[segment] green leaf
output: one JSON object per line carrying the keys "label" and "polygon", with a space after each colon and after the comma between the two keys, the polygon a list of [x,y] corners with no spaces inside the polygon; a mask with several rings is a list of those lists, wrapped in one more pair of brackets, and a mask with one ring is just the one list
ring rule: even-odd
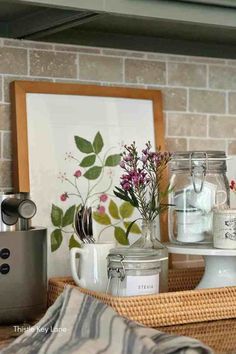
{"label": "green leaf", "polygon": [[113,200],[110,200],[109,207],[108,207],[110,215],[115,219],[120,219],[118,208],[116,204]]}
{"label": "green leaf", "polygon": [[137,224],[136,223],[132,223],[134,224],[132,225],[131,226],[132,222],[124,222],[125,228],[128,229],[128,228],[131,224],[130,230],[128,230],[132,233],[137,234],[141,234],[141,230]]}
{"label": "green leaf", "polygon": [[61,244],[63,239],[62,232],[60,229],[56,229],[51,233],[50,237],[51,235],[51,251],[54,252],[59,248]]}
{"label": "green leaf", "polygon": [[120,244],[125,245],[129,245],[129,242],[126,236],[126,232],[120,227],[115,227],[115,231],[114,232],[115,238]]}
{"label": "green leaf", "polygon": [[104,145],[102,137],[100,133],[101,132],[98,132],[95,137],[93,143],[93,147],[94,151],[96,154],[100,153]]}
{"label": "green leaf", "polygon": [[121,215],[123,219],[131,217],[134,211],[134,207],[128,202],[123,202],[120,207],[119,209],[120,213],[120,215]]}
{"label": "green leaf", "polygon": [[89,155],[84,158],[83,159],[80,164],[81,167],[88,167],[92,166],[95,162],[96,158],[96,156],[94,153],[93,155]]}
{"label": "green leaf", "polygon": [[93,147],[91,143],[87,140],[81,137],[77,136],[74,137],[77,148],[82,152],[88,154],[93,152]]}
{"label": "green leaf", "polygon": [[130,191],[129,190],[129,195],[128,192],[121,189],[117,187],[114,188],[118,190],[117,191],[113,190],[114,195],[121,199],[126,201],[129,202],[132,206],[137,207],[138,207],[138,202],[135,196],[133,198],[134,193]]}
{"label": "green leaf", "polygon": [[72,224],[74,220],[75,208],[77,207],[74,205],[72,206],[68,209],[67,210],[64,215],[62,221],[62,227],[64,227]]}
{"label": "green leaf", "polygon": [[121,155],[119,154],[116,154],[108,156],[105,162],[105,166],[109,166],[112,167],[116,166],[120,163],[121,157]]}
{"label": "green leaf", "polygon": [[63,211],[62,209],[53,204],[52,203],[51,216],[51,220],[53,225],[57,227],[61,226],[62,223]]}
{"label": "green leaf", "polygon": [[73,234],[70,238],[69,243],[69,248],[70,250],[75,247],[81,247],[79,242],[75,239],[74,235]]}
{"label": "green leaf", "polygon": [[132,203],[131,203],[134,207],[138,207],[139,205],[138,201],[133,191],[132,191],[130,188],[129,193],[132,199]]}
{"label": "green leaf", "polygon": [[98,178],[100,175],[102,171],[102,167],[98,166],[93,166],[95,167],[92,167],[85,172],[84,177],[90,180],[94,180]]}
{"label": "green leaf", "polygon": [[115,185],[115,189],[118,189],[116,190],[122,194],[126,194],[127,196],[127,191],[125,191],[122,189],[116,186]]}
{"label": "green leaf", "polygon": [[100,212],[93,212],[93,219],[98,223],[102,225],[109,225],[111,224],[111,220],[109,216],[106,213],[102,214],[98,213]]}
{"label": "green leaf", "polygon": [[130,202],[131,201],[132,202],[128,196],[124,194],[119,193],[115,191],[112,192],[116,195],[115,196],[125,201]]}

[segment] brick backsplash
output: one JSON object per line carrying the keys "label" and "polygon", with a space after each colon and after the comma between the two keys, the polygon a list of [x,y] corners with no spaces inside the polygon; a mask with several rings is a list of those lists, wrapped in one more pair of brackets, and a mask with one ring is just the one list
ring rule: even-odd
{"label": "brick backsplash", "polygon": [[[229,154],[236,155],[236,60],[230,60],[155,53],[137,52],[131,51],[79,46],[6,39],[1,38],[0,43],[0,166],[1,170],[0,179],[0,190],[4,191],[12,189],[11,174],[11,161],[12,157],[10,140],[11,136],[9,83],[15,80],[41,80],[56,82],[72,82],[86,84],[90,84],[160,89],[163,93],[163,97],[166,128],[166,138],[167,146],[171,151],[191,149],[224,149]],[[187,258],[188,266],[203,264],[199,259]],[[185,266],[186,258],[176,257],[175,266]]]}

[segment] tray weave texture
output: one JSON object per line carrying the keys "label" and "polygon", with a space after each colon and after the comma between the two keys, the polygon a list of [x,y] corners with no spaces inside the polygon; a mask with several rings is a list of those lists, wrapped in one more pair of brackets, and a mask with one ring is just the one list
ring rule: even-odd
{"label": "tray weave texture", "polygon": [[236,287],[231,287],[208,289],[192,290],[198,283],[203,273],[203,269],[195,268],[183,270],[169,270],[169,292],[160,294],[143,296],[121,297],[116,297],[102,293],[91,291],[87,289],[77,287],[74,283],[73,279],[68,277],[62,278],[52,278],[49,280],[48,299],[49,307],[62,292],[67,283],[75,287],[83,293],[90,295],[96,298],[110,306],[122,316],[138,322],[150,327],[157,327],[180,324],[191,323],[224,319],[236,318]]}
{"label": "tray weave texture", "polygon": [[199,340],[209,346],[218,354],[231,354],[236,353],[236,319],[230,319],[226,320],[196,323],[184,325],[178,325],[156,328],[167,333],[172,334],[181,335],[195,338]]}

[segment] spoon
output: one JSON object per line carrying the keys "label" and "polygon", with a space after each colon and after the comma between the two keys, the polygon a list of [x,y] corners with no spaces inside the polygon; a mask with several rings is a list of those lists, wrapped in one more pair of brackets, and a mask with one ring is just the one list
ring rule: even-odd
{"label": "spoon", "polygon": [[80,240],[84,243],[89,243],[89,242],[86,237],[85,233],[83,231],[82,225],[81,210],[82,212],[81,208],[80,210],[77,209],[75,214],[74,223],[74,227],[77,234]]}

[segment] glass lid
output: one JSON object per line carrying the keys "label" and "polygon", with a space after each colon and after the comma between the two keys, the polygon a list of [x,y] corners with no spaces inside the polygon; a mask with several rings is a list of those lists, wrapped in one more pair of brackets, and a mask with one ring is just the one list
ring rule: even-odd
{"label": "glass lid", "polygon": [[135,248],[125,247],[116,247],[118,248],[111,249],[108,255],[109,259],[114,261],[123,259],[123,261],[137,261],[141,262],[144,261],[148,261],[159,260],[160,258],[158,251],[154,249]]}

